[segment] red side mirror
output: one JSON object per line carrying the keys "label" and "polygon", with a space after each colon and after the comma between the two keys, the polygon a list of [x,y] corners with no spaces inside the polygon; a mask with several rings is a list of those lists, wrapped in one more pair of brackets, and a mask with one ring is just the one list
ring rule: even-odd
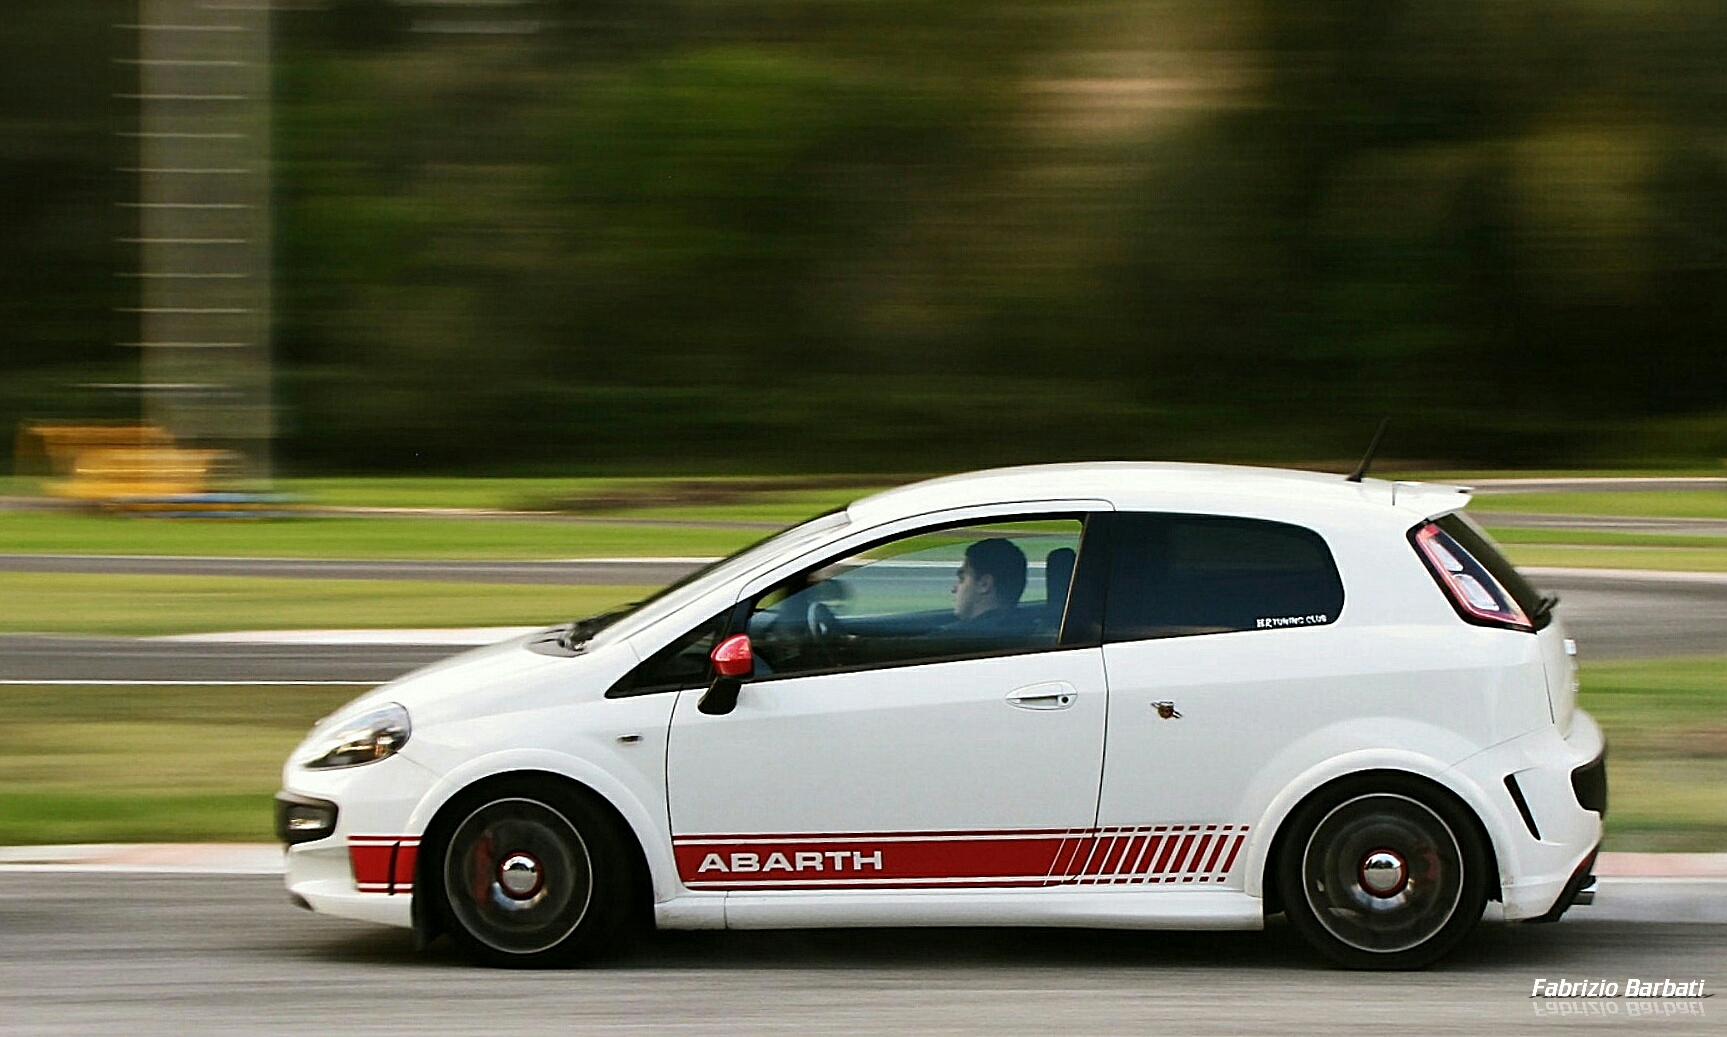
{"label": "red side mirror", "polygon": [[754,667],[751,644],[748,635],[739,633],[727,638],[717,645],[709,655],[716,674],[723,677],[743,678],[752,675]]}

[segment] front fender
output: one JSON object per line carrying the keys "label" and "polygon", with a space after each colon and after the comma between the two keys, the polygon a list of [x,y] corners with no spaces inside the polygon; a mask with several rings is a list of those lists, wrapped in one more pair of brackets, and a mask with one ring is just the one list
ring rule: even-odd
{"label": "front fender", "polygon": [[423,833],[440,810],[468,787],[486,779],[519,772],[544,772],[564,777],[591,790],[618,811],[643,850],[649,869],[656,903],[676,897],[679,889],[663,799],[650,803],[598,763],[573,755],[544,748],[503,750],[475,758],[446,773],[417,804],[410,818],[410,832]]}

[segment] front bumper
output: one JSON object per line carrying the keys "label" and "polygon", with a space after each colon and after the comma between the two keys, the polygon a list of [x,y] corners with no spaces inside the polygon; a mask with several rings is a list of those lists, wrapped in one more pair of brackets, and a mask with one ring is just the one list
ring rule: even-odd
{"label": "front bumper", "polygon": [[[285,777],[286,788],[277,796],[278,834],[288,843],[285,861],[285,882],[291,900],[318,913],[410,928],[420,832],[409,831],[409,820],[435,782],[431,771],[399,754],[385,760],[348,769],[324,771],[290,768]],[[317,821],[327,815],[328,827],[319,827]],[[293,830],[297,818],[302,830]]]}

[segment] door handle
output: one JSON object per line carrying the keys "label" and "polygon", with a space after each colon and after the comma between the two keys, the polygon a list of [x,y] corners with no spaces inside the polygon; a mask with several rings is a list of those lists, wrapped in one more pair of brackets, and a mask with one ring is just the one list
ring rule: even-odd
{"label": "door handle", "polygon": [[1059,710],[1069,708],[1077,698],[1077,691],[1073,686],[1065,682],[1046,682],[1017,689],[1007,695],[1007,701],[1015,707],[1031,710]]}

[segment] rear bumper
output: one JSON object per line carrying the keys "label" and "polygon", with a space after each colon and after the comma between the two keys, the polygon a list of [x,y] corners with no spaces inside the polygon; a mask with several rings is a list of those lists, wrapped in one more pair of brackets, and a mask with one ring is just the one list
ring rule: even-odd
{"label": "rear bumper", "polygon": [[1530,923],[1548,923],[1558,921],[1571,906],[1585,906],[1593,903],[1597,879],[1593,873],[1593,866],[1599,850],[1592,850],[1578,868],[1548,912],[1538,917],[1527,919]]}
{"label": "rear bumper", "polygon": [[[1597,723],[1581,709],[1575,713],[1568,738],[1551,726],[1525,735],[1474,756],[1457,767],[1493,806],[1496,817],[1485,817],[1497,860],[1504,917],[1509,920],[1553,920],[1573,905],[1592,900],[1594,860],[1602,839],[1602,810],[1605,805],[1605,743]],[[1525,801],[1520,806],[1513,798],[1514,788]]]}

